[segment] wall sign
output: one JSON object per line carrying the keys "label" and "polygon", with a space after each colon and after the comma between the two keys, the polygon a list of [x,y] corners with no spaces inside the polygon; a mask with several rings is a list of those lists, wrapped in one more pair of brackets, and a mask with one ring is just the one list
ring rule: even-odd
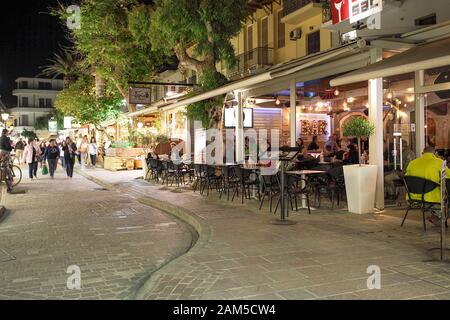
{"label": "wall sign", "polygon": [[350,0],[332,0],[332,18],[333,24],[336,24],[349,19],[349,5],[348,5]]}
{"label": "wall sign", "polygon": [[151,89],[149,88],[130,88],[129,91],[129,103],[132,104],[143,104],[143,105],[147,104],[147,105],[151,104]]}
{"label": "wall sign", "polygon": [[382,0],[332,0],[332,20],[334,25],[347,20],[350,20],[350,23],[355,23],[361,20],[365,19],[378,13],[382,11]]}
{"label": "wall sign", "polygon": [[349,4],[349,11],[350,23],[355,23],[359,21],[381,12],[382,10],[382,0],[352,0]]}
{"label": "wall sign", "polygon": [[57,126],[57,122],[55,121],[50,121],[49,120],[48,125],[49,132],[56,132],[58,131]]}

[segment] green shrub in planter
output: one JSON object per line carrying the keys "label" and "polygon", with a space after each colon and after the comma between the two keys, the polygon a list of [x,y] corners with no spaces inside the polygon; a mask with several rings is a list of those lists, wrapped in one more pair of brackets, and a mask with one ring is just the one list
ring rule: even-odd
{"label": "green shrub in planter", "polygon": [[361,166],[361,138],[368,138],[374,134],[375,130],[375,126],[363,117],[352,117],[343,127],[343,131],[342,133],[344,137],[354,137],[358,139],[358,155],[359,163]]}

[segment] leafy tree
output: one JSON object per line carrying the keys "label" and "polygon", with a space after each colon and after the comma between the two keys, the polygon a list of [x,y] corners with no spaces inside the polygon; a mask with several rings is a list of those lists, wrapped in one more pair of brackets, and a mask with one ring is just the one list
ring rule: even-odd
{"label": "leafy tree", "polygon": [[[81,28],[69,30],[69,36],[76,48],[84,57],[84,63],[91,71],[96,80],[96,92],[99,97],[103,96],[106,84],[110,79],[123,99],[128,99],[128,80],[145,81],[151,78],[158,69],[162,62],[162,56],[152,48],[149,40],[142,36],[142,32],[137,30],[149,23],[141,19],[143,10],[138,0],[81,0]],[[55,12],[65,22],[69,14],[62,7]],[[131,14],[135,8],[141,15]],[[135,110],[134,106],[129,106],[131,110]]]}
{"label": "leafy tree", "polygon": [[[196,93],[213,89],[223,85],[227,79],[218,71],[216,65],[220,60],[230,67],[235,64],[235,52],[230,40],[239,34],[243,22],[248,16],[248,0],[155,0],[156,5],[150,19],[151,27],[149,36],[154,49],[162,50],[166,55],[175,54],[179,61],[180,72],[190,69],[197,73],[201,86]],[[188,117],[201,120],[206,127],[211,126],[217,122],[218,115],[222,113],[223,97],[219,97],[188,106],[187,111]]]}
{"label": "leafy tree", "polygon": [[123,99],[116,91],[112,84],[108,83],[105,91],[105,95],[101,97],[97,97],[93,78],[89,76],[82,76],[71,86],[65,89],[59,93],[55,101],[55,106],[58,111],[65,115],[72,116],[78,122],[82,124],[90,123],[101,129],[101,122],[108,120],[116,119],[120,114],[121,108],[123,104]]}
{"label": "leafy tree", "polygon": [[358,158],[361,166],[361,158],[360,160],[361,152],[361,138],[368,138],[374,134],[375,130],[375,126],[363,117],[355,116],[345,123],[343,127],[343,137],[353,137],[357,138],[358,142]]}

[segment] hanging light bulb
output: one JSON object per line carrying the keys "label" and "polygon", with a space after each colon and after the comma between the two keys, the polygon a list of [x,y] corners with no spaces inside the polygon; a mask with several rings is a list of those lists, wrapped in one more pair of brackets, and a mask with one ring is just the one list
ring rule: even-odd
{"label": "hanging light bulb", "polygon": [[142,122],[138,122],[137,126],[139,129],[143,128],[144,124]]}
{"label": "hanging light bulb", "polygon": [[348,103],[353,103],[355,99],[354,97],[349,97],[347,100]]}
{"label": "hanging light bulb", "polygon": [[276,105],[280,105],[281,103],[280,99],[277,97],[276,102],[275,101]]}
{"label": "hanging light bulb", "polygon": [[318,102],[317,105],[318,108],[322,108],[324,106],[323,102]]}
{"label": "hanging light bulb", "polygon": [[312,105],[311,107],[310,105],[309,110],[312,111],[313,109]]}
{"label": "hanging light bulb", "polygon": [[387,97],[390,101],[393,97],[393,96],[392,92],[389,92],[387,95]]}
{"label": "hanging light bulb", "polygon": [[339,96],[340,92],[337,88],[334,92],[335,97],[336,96]]}

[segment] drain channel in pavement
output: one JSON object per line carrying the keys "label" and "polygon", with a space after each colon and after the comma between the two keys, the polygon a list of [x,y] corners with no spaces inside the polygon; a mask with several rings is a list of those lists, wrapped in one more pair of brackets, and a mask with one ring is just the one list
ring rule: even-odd
{"label": "drain channel in pavement", "polygon": [[15,260],[16,258],[12,255],[10,254],[6,251],[2,249],[0,249],[0,263],[11,261]]}

